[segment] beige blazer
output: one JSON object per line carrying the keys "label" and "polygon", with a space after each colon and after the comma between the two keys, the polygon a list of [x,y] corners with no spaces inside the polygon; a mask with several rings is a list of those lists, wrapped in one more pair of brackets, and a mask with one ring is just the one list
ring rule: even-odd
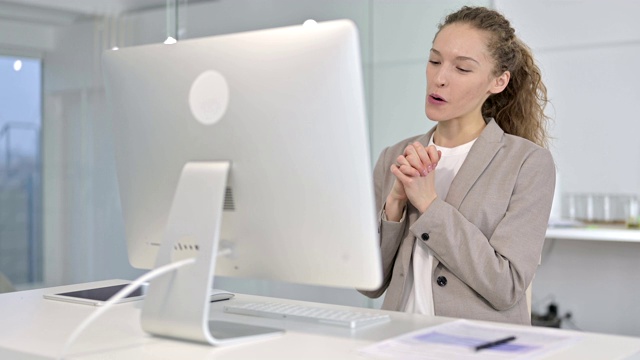
{"label": "beige blazer", "polygon": [[403,297],[409,286],[405,283],[416,240],[430,249],[435,257],[431,275],[435,315],[523,324],[531,324],[525,293],[532,280],[540,259],[555,186],[555,166],[550,152],[522,138],[507,134],[491,119],[472,147],[466,159],[452,183],[446,199],[437,198],[422,215],[409,203],[400,222],[390,222],[383,219],[382,210],[395,178],[389,169],[408,144],[417,141],[427,146],[435,127],[426,134],[408,139],[383,150],[374,170],[376,201],[380,214],[379,226],[384,278],[382,286],[378,290],[361,292],[370,297],[379,297],[386,291],[382,309],[402,311],[404,306]]}

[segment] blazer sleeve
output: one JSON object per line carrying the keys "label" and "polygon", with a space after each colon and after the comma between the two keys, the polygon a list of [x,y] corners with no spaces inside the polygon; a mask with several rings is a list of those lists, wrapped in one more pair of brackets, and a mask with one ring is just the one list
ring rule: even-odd
{"label": "blazer sleeve", "polygon": [[376,206],[378,210],[378,230],[380,237],[380,242],[383,277],[383,282],[380,288],[371,291],[357,290],[369,298],[378,298],[385,292],[390,282],[395,261],[404,232],[406,225],[406,207],[400,222],[387,221],[385,216],[384,207],[390,186],[388,183],[390,180],[389,169],[394,159],[389,159],[395,155],[390,154],[389,148],[385,148],[381,154],[374,168],[374,185]]}
{"label": "blazer sleeve", "polygon": [[451,272],[485,299],[497,310],[505,310],[511,308],[521,299],[532,280],[539,262],[548,222],[555,185],[555,165],[548,150],[540,148],[529,154],[522,163],[516,178],[506,213],[493,232],[488,238],[475,224],[470,222],[455,208],[441,199],[436,199],[412,226],[409,230],[419,238],[422,233],[429,233],[429,240],[424,242],[430,249],[438,260]]}

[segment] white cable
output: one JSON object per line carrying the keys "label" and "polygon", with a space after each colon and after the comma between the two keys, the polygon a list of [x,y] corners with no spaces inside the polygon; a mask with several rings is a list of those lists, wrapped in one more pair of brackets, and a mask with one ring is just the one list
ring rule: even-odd
{"label": "white cable", "polygon": [[177,269],[183,266],[195,263],[195,257],[183,260],[174,262],[149,271],[136,279],[106,301],[103,306],[99,307],[79,325],[76,328],[68,338],[58,359],[62,360],[64,356],[75,341],[84,330],[94,321],[110,308],[111,306],[131,293],[146,282],[166,273]]}

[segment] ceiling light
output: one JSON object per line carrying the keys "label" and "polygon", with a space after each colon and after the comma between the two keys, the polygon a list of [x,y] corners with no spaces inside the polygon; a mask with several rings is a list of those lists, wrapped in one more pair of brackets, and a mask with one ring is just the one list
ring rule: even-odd
{"label": "ceiling light", "polygon": [[309,20],[304,21],[303,26],[308,27],[312,27],[317,25],[317,23],[316,21],[312,19],[307,19]]}

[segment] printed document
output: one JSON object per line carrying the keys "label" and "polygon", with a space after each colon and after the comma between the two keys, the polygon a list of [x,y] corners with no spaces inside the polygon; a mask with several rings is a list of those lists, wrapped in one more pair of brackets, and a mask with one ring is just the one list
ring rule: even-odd
{"label": "printed document", "polygon": [[[480,324],[464,320],[456,320],[451,322],[423,329],[383,341],[360,349],[360,353],[380,358],[412,359],[534,359],[547,355],[551,352],[573,345],[577,341],[581,341],[582,335],[570,332],[563,332],[553,329],[534,327],[529,328],[496,324]],[[496,346],[476,351],[476,346],[515,336],[515,340]]]}

